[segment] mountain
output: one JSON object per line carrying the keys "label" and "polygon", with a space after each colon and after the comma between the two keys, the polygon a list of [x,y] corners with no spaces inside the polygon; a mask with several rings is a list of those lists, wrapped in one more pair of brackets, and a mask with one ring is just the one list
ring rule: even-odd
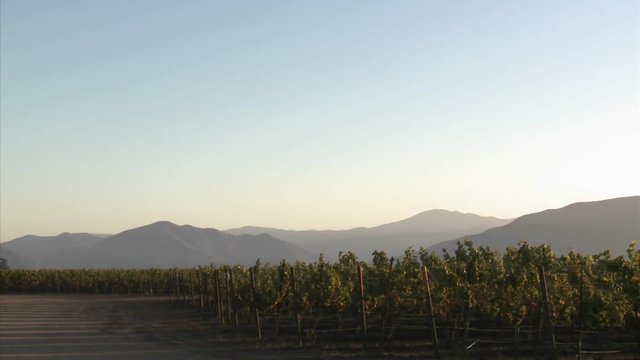
{"label": "mountain", "polygon": [[577,203],[565,207],[522,216],[513,221],[443,210],[426,211],[404,220],[368,228],[361,227],[349,230],[298,231],[269,228],[247,227],[222,231],[210,228],[199,228],[188,225],[181,226],[164,221],[125,231],[112,236],[64,233],[57,236],[40,237],[28,235],[0,245],[0,256],[8,260],[11,267],[62,268],[97,268],[116,267],[131,268],[196,266],[211,264],[253,264],[258,257],[264,262],[277,262],[281,260],[316,260],[319,253],[324,253],[327,258],[335,258],[339,251],[353,251],[366,261],[374,250],[384,251],[391,255],[400,255],[408,246],[425,247],[438,253],[443,248],[452,250],[458,240],[469,238],[479,245],[500,249],[516,245],[522,239],[534,244],[550,244],[557,253],[567,253],[571,248],[588,255],[610,249],[614,255],[623,254],[631,241],[640,239],[640,196],[591,202]]}
{"label": "mountain", "polygon": [[28,263],[35,267],[39,267],[42,260],[56,252],[77,248],[88,248],[97,244],[103,239],[103,235],[97,235],[85,233],[69,233],[65,232],[56,236],[42,236],[28,235],[3,243],[2,246],[21,257],[23,263]]}
{"label": "mountain", "polygon": [[316,257],[312,254],[295,245],[290,244],[266,234],[235,236],[210,228],[203,229],[187,225],[180,226],[164,221],[125,231],[107,238],[92,247],[61,250],[44,259],[42,265],[52,268],[145,268],[190,267],[214,263],[221,264],[253,264],[258,257],[264,262],[277,262],[283,259],[293,261],[297,259],[308,260]]}
{"label": "mountain", "polygon": [[245,227],[227,230],[225,232],[238,235],[243,234],[269,234],[277,238],[297,244],[314,253],[323,253],[329,258],[335,258],[339,251],[352,251],[364,259],[368,259],[374,250],[384,251],[391,255],[400,255],[410,246],[421,247],[427,247],[441,241],[459,237],[471,233],[476,233],[494,227],[503,225],[511,221],[492,217],[485,217],[472,214],[437,209],[420,213],[412,217],[400,221],[368,228],[363,227],[347,230],[312,230],[300,231],[255,227]]}
{"label": "mountain", "polygon": [[0,244],[0,258],[7,260],[7,263],[10,268],[28,268],[33,265],[26,259],[25,259],[13,251],[2,244]]}
{"label": "mountain", "polygon": [[540,212],[522,216],[508,224],[485,231],[476,235],[471,235],[436,244],[428,249],[439,253],[446,248],[450,253],[456,246],[456,242],[466,238],[472,240],[475,245],[487,246],[497,249],[503,249],[509,246],[516,246],[519,241],[525,240],[534,245],[549,244],[556,253],[564,254],[573,249],[584,254],[595,254],[609,249],[613,255],[624,255],[631,241],[640,241],[640,196],[634,196],[591,202],[585,202],[575,203],[559,209],[551,209]]}

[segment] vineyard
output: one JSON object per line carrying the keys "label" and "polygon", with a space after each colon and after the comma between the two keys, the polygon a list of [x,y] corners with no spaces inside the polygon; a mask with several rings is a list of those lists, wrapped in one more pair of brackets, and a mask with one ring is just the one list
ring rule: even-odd
{"label": "vineyard", "polygon": [[440,255],[410,248],[397,260],[381,252],[374,252],[371,262],[360,261],[353,253],[341,253],[335,263],[322,259],[312,263],[261,264],[258,259],[255,266],[209,266],[187,269],[23,270],[0,270],[0,291],[7,293],[45,292],[56,293],[139,294],[170,297],[176,305],[193,307],[215,320],[216,330],[228,336],[240,336],[295,347],[329,346],[341,351],[365,351],[369,353],[443,357],[461,356],[478,357],[496,353],[547,358],[586,356],[640,359],[640,251],[633,242],[624,257],[613,257],[607,252],[594,255],[582,255],[574,252],[561,256],[554,254],[548,246],[532,246],[524,242],[501,253],[466,241],[458,244],[456,251]]}

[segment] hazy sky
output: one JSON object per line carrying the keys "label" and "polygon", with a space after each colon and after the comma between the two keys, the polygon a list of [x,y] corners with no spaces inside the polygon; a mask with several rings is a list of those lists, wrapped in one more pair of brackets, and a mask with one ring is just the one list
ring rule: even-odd
{"label": "hazy sky", "polygon": [[299,229],[368,226],[398,220],[435,207],[507,218],[577,202],[640,194],[640,3],[636,0],[596,1],[370,1],[211,1],[110,0],[106,1],[1,0],[1,113],[0,181],[1,239],[5,241],[25,234],[52,235],[64,231],[110,233],[160,220],[219,228],[254,225]]}

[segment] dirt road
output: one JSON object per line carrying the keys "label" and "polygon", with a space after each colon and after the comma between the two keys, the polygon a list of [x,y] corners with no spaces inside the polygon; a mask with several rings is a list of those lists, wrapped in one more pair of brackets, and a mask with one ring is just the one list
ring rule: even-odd
{"label": "dirt road", "polygon": [[216,337],[211,330],[214,325],[205,313],[199,313],[195,310],[177,307],[165,299],[157,298],[108,295],[0,295],[0,359],[116,359],[120,360],[135,359],[196,359],[279,359],[286,358],[307,359],[319,357],[306,353],[284,353],[258,346],[230,342]]}

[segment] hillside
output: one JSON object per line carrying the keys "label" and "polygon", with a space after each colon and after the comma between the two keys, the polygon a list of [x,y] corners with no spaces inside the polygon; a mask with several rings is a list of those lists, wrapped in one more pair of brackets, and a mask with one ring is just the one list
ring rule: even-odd
{"label": "hillside", "polygon": [[275,262],[285,259],[291,261],[298,259],[310,260],[315,256],[298,247],[268,235],[257,235],[235,236],[210,228],[204,229],[187,225],[179,226],[169,222],[159,222],[125,231],[107,238],[90,248],[78,248],[62,250],[55,253],[43,260],[44,267],[59,268],[104,268],[117,267],[121,268],[178,267],[186,267],[204,265],[215,263],[219,264],[254,263],[258,257],[264,262]]}
{"label": "hillside", "polygon": [[56,236],[42,236],[28,235],[3,243],[1,245],[21,258],[22,267],[28,264],[31,266],[40,267],[43,260],[48,257],[57,252],[72,249],[85,249],[94,246],[103,240],[104,236],[85,233],[69,233],[65,232]]}
{"label": "hillside", "polygon": [[0,258],[7,260],[7,265],[11,268],[27,268],[32,267],[32,264],[26,259],[19,255],[15,252],[2,244],[0,244]]}
{"label": "hillside", "polygon": [[84,233],[75,234],[65,233],[55,236],[25,236],[0,245],[0,256],[8,259],[10,267],[63,268],[95,268],[122,267],[126,268],[195,266],[211,264],[252,264],[259,258],[264,262],[277,262],[281,260],[315,260],[320,253],[333,260],[340,251],[353,251],[364,260],[369,259],[373,250],[382,250],[391,255],[400,255],[408,246],[423,247],[440,253],[442,249],[454,250],[457,241],[468,238],[478,245],[501,249],[515,245],[523,239],[533,244],[550,244],[557,253],[566,253],[573,249],[586,254],[598,253],[608,249],[615,255],[623,254],[632,240],[640,240],[640,196],[636,196],[592,202],[575,203],[559,209],[552,209],[519,217],[513,221],[443,210],[426,211],[404,220],[368,228],[357,228],[348,230],[300,231],[253,227],[231,229],[224,232],[214,229],[175,224],[163,221],[122,232],[111,237]]}
{"label": "hillside", "polygon": [[348,230],[309,230],[303,231],[285,230],[273,228],[251,227],[251,226],[228,230],[224,231],[231,234],[269,234],[277,238],[297,244],[314,253],[323,253],[330,258],[335,258],[339,251],[353,251],[362,258],[369,259],[373,250],[381,250],[393,255],[401,254],[408,246],[421,247],[427,247],[438,242],[462,236],[466,234],[480,232],[490,228],[506,224],[509,220],[481,216],[472,214],[437,209],[423,212],[409,218],[400,221],[367,228],[362,227]]}
{"label": "hillside", "polygon": [[499,249],[516,245],[520,240],[525,240],[532,244],[550,244],[556,253],[566,253],[573,250],[586,254],[596,254],[608,249],[615,255],[623,255],[631,241],[640,240],[640,196],[634,196],[591,202],[585,202],[575,203],[559,209],[551,209],[519,217],[510,223],[475,235],[470,235],[434,245],[428,249],[440,253],[443,248],[449,251],[455,248],[456,242],[465,238],[472,240],[474,244]]}

